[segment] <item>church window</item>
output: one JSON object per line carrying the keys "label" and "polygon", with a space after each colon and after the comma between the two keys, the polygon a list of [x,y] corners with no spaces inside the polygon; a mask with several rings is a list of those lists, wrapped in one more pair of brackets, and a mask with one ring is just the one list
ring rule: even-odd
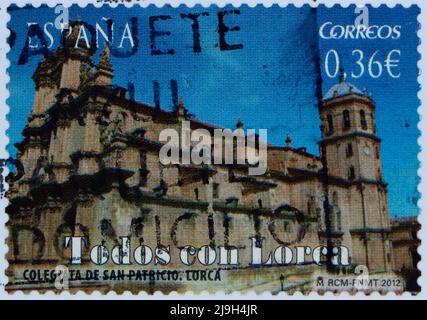
{"label": "church window", "polygon": [[347,158],[352,157],[353,155],[353,148],[351,143],[348,143],[347,146],[346,150],[346,154]]}
{"label": "church window", "polygon": [[147,157],[146,152],[142,151],[140,151],[140,167],[144,169],[146,168]]}
{"label": "church window", "polygon": [[355,170],[354,166],[351,166],[349,169],[349,179],[352,180],[355,178]]}
{"label": "church window", "polygon": [[258,204],[259,208],[263,208],[263,206],[262,199],[258,199]]}
{"label": "church window", "polygon": [[213,197],[214,199],[218,199],[219,197],[219,183],[213,183]]}
{"label": "church window", "polygon": [[195,188],[194,191],[195,196],[196,200],[199,200],[199,192],[198,188]]}
{"label": "church window", "polygon": [[331,133],[329,134],[333,133],[334,129],[333,120],[333,118],[331,114],[328,114],[327,117],[328,129],[328,133]]}
{"label": "church window", "polygon": [[367,123],[365,114],[364,110],[360,110],[360,123],[363,130],[366,130],[367,128]]}
{"label": "church window", "polygon": [[344,110],[343,113],[343,125],[344,129],[349,129],[351,126],[350,118],[350,114],[348,110]]}
{"label": "church window", "polygon": [[140,151],[140,185],[142,186],[146,186],[147,180],[148,171],[147,170],[147,156],[145,151]]}

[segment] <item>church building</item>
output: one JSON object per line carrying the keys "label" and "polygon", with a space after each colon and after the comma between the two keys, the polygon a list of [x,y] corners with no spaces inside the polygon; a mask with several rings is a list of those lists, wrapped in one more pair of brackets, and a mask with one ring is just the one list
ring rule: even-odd
{"label": "church building", "polygon": [[[265,248],[275,248],[279,245],[316,247],[322,245],[346,246],[350,255],[350,267],[364,265],[372,272],[397,272],[407,259],[406,267],[412,266],[413,260],[406,252],[414,252],[414,243],[409,250],[399,241],[399,259],[395,259],[392,231],[398,227],[392,228],[387,199],[387,185],[383,177],[381,159],[381,141],[377,134],[374,100],[368,93],[347,82],[342,73],[338,83],[328,91],[319,105],[321,137],[318,155],[308,153],[304,147],[294,148],[288,135],[283,146],[268,145],[268,161],[265,175],[248,176],[248,165],[186,165],[180,164],[162,165],[159,160],[159,151],[163,144],[159,139],[159,132],[170,127],[181,131],[183,121],[190,121],[191,130],[203,128],[211,132],[217,127],[192,117],[181,99],[177,110],[169,111],[130,99],[125,89],[112,84],[113,70],[108,47],[103,48],[98,65],[92,60],[95,50],[73,47],[74,32],[53,54],[40,62],[33,76],[35,87],[34,105],[23,132],[24,140],[16,144],[18,151],[17,159],[13,162],[18,169],[8,177],[9,251],[7,255],[9,263],[8,275],[12,285],[21,278],[24,269],[54,267],[68,262],[71,249],[65,245],[65,236],[85,236],[89,239],[83,254],[85,263],[89,264],[90,247],[101,243],[110,248],[120,243],[119,236],[130,236],[132,249],[143,243],[153,248],[160,246],[181,248],[189,244],[198,247],[205,245],[242,248],[240,262],[250,261],[249,237],[257,237]],[[167,268],[183,268],[176,253],[172,253],[173,266]],[[256,268],[253,273],[264,272]],[[244,128],[240,120],[237,125]]]}

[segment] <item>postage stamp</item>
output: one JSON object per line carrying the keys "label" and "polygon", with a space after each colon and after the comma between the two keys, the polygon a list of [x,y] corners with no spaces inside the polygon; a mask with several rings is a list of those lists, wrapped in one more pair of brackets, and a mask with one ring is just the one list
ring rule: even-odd
{"label": "postage stamp", "polygon": [[419,95],[423,39],[421,17],[427,8],[421,3],[394,6],[350,3],[347,7],[313,2],[225,5],[202,2],[154,5],[143,1],[44,1],[35,6],[9,0],[0,4],[1,86],[0,137],[1,149],[0,289],[6,296],[15,293],[76,292],[187,293],[296,293],[407,293],[422,294],[421,219],[423,189],[419,188],[423,126],[419,124],[423,98]]}

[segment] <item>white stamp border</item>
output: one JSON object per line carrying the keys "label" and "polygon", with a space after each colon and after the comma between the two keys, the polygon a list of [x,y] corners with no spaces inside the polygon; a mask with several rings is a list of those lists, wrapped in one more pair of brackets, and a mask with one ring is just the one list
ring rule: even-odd
{"label": "white stamp border", "polygon": [[420,86],[418,97],[420,104],[418,108],[419,119],[418,128],[420,132],[418,143],[421,149],[418,158],[420,165],[418,172],[420,179],[418,189],[420,196],[418,203],[420,210],[418,218],[421,228],[417,235],[422,244],[417,248],[422,260],[418,264],[418,268],[421,272],[418,282],[422,291],[415,296],[408,292],[400,295],[391,292],[385,295],[373,293],[368,296],[361,292],[351,295],[347,292],[343,292],[337,295],[329,292],[321,295],[315,292],[305,295],[299,292],[293,294],[281,293],[274,295],[267,292],[260,294],[253,292],[243,294],[236,292],[229,294],[219,291],[215,293],[209,293],[205,291],[196,294],[191,291],[181,294],[174,292],[167,294],[156,291],[152,296],[142,291],[138,294],[132,294],[129,290],[120,295],[112,291],[106,294],[96,291],[90,294],[80,291],[74,294],[67,292],[57,294],[50,292],[43,294],[36,291],[26,294],[19,292],[11,294],[5,291],[5,286],[8,280],[5,271],[8,266],[6,255],[8,248],[5,242],[8,235],[6,224],[9,216],[4,212],[8,202],[6,197],[0,199],[0,300],[63,300],[67,299],[74,300],[88,299],[93,300],[126,300],[130,299],[143,300],[237,300],[245,299],[252,300],[352,300],[420,300],[427,299],[427,259],[427,248],[424,244],[427,240],[427,231],[423,231],[427,221],[426,212],[427,208],[427,166],[427,72],[421,72],[427,70],[427,6],[427,2],[422,0],[320,0],[316,1],[310,0],[259,0],[233,0],[229,1],[219,0],[134,0],[130,3],[105,3],[94,0],[27,0],[1,0],[0,5],[0,127],[0,158],[5,159],[9,157],[6,147],[9,142],[6,131],[9,127],[6,117],[9,110],[6,101],[9,96],[7,85],[9,81],[9,76],[6,71],[9,66],[7,55],[9,48],[7,41],[9,33],[7,27],[10,17],[6,10],[12,3],[21,6],[30,5],[37,7],[43,4],[53,7],[60,4],[67,7],[76,4],[83,8],[90,4],[99,7],[105,5],[113,7],[121,5],[128,7],[135,5],[146,7],[153,4],[159,7],[170,5],[174,7],[185,5],[192,7],[197,4],[207,7],[213,5],[220,7],[227,5],[239,6],[244,5],[251,7],[258,5],[269,7],[275,3],[284,8],[288,5],[294,5],[298,7],[305,5],[316,7],[322,5],[329,7],[340,4],[343,8],[355,4],[359,6],[370,5],[374,7],[385,5],[391,8],[400,4],[406,8],[412,5],[416,5],[421,9],[417,19],[420,26],[418,33],[420,41],[418,48],[420,59],[418,63],[419,74],[418,79]]}

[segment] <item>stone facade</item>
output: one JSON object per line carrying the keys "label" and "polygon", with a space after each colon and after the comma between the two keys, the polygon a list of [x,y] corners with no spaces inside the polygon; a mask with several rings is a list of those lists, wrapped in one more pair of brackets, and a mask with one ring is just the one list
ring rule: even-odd
{"label": "stone facade", "polygon": [[415,218],[409,217],[411,218],[405,218],[393,219],[391,224],[392,228],[392,233],[391,237],[393,245],[394,261],[393,270],[400,272],[405,269],[417,270],[417,264],[420,260],[420,256],[417,251],[418,246],[420,245],[420,241],[417,236],[417,233],[421,227]]}
{"label": "stone facade", "polygon": [[419,260],[420,262],[421,257],[417,250],[421,242],[418,238],[417,234],[421,227],[416,218],[414,217],[409,217],[405,218],[396,218],[391,221],[391,229],[392,227],[391,237],[393,248],[393,253],[394,257],[393,262],[393,270],[403,278],[405,279],[406,285],[406,289],[409,291],[420,291],[421,289],[417,282],[418,278],[421,274],[417,267]]}
{"label": "stone facade", "polygon": [[[391,271],[393,267],[404,265],[407,258],[399,252],[394,263],[393,240],[387,201],[387,186],[382,177],[380,142],[375,129],[375,105],[371,97],[342,79],[325,97],[319,108],[323,140],[319,141],[320,156],[310,154],[303,148],[293,148],[289,136],[284,147],[268,145],[268,169],[263,176],[248,176],[248,165],[162,165],[159,160],[159,133],[166,128],[181,130],[183,120],[191,121],[191,129],[203,128],[210,132],[216,127],[190,117],[182,101],[176,111],[170,112],[128,99],[125,89],[112,85],[113,67],[110,63],[108,48],[104,48],[98,66],[92,61],[93,51],[74,47],[65,42],[52,56],[40,63],[33,77],[36,89],[33,109],[23,132],[24,140],[17,144],[17,172],[8,178],[9,217],[9,275],[17,277],[19,266],[66,264],[71,250],[64,247],[64,237],[71,234],[88,236],[90,245],[103,243],[110,248],[117,244],[117,236],[130,236],[133,248],[142,243],[154,248],[159,245],[180,247],[190,244],[197,247],[202,245],[247,247],[251,236],[263,237],[264,248],[275,248],[279,245],[315,247],[322,244],[343,245],[349,247],[352,265],[364,264],[372,271]],[[250,250],[242,251],[241,261],[250,261]],[[85,249],[84,256],[87,260],[89,252]],[[179,257],[172,256],[172,261],[179,261]]]}

